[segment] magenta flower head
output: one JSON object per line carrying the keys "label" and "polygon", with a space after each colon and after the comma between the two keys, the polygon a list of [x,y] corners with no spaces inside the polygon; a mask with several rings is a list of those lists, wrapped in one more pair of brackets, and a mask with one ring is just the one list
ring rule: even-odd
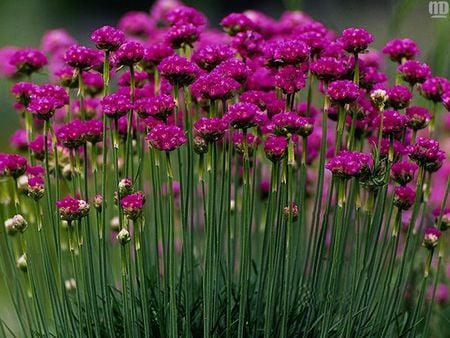
{"label": "magenta flower head", "polygon": [[417,130],[424,129],[429,123],[432,117],[430,112],[426,108],[417,106],[413,106],[406,109],[406,115],[408,118],[407,126],[411,129],[413,130]]}
{"label": "magenta flower head", "polygon": [[403,39],[396,38],[388,42],[382,50],[384,54],[388,55],[391,60],[402,64],[404,60],[414,59],[419,52],[419,50],[416,44],[413,40],[407,38]]}
{"label": "magenta flower head", "polygon": [[10,63],[10,60],[13,55],[17,52],[18,48],[14,47],[6,46],[1,48],[0,49],[0,76],[3,76],[7,78],[11,78],[15,77],[16,74],[17,76],[17,70],[16,66]]}
{"label": "magenta flower head", "polygon": [[197,77],[199,72],[199,68],[192,62],[186,58],[177,55],[173,55],[168,57],[161,61],[158,67],[158,71],[160,72],[162,77],[166,78],[170,83],[170,84],[175,85],[180,87],[187,86],[194,82]]}
{"label": "magenta flower head", "polygon": [[11,56],[10,63],[11,65],[15,66],[18,73],[22,73],[28,75],[38,71],[48,64],[48,61],[45,55],[40,51],[36,49],[30,48],[25,48],[17,51]]}
{"label": "magenta flower head", "polygon": [[396,207],[402,210],[407,210],[411,208],[415,201],[416,194],[414,190],[407,186],[399,186],[401,187],[396,187],[394,190],[394,197],[393,202]]}
{"label": "magenta flower head", "polygon": [[211,44],[195,50],[192,56],[192,60],[201,68],[205,70],[210,71],[222,62],[228,59],[230,59],[234,56],[234,52],[229,46],[223,45],[213,45]]}
{"label": "magenta flower head", "polygon": [[146,201],[145,196],[142,192],[138,192],[127,195],[120,200],[120,203],[122,207],[124,213],[127,218],[134,221],[139,218],[142,212],[142,209]]}
{"label": "magenta flower head", "polygon": [[14,133],[10,138],[10,144],[13,148],[18,150],[25,151],[28,149],[28,140],[27,133],[26,129],[19,129],[14,132]]}
{"label": "magenta flower head", "polygon": [[349,179],[353,177],[362,178],[366,176],[370,171],[370,167],[372,163],[371,155],[361,152],[357,152],[342,150],[332,159],[326,164],[326,169],[330,170],[333,175],[345,179]]}
{"label": "magenta flower head", "polygon": [[70,223],[73,221],[78,220],[88,215],[90,207],[86,201],[80,199],[76,199],[70,196],[68,196],[56,202],[56,206],[57,206],[59,210],[60,218]]}
{"label": "magenta flower head", "polygon": [[386,93],[387,93],[388,98],[387,103],[388,106],[393,108],[394,109],[401,109],[406,108],[409,104],[412,98],[412,95],[408,88],[404,86],[400,85],[396,85],[391,88],[387,89]]}
{"label": "magenta flower head", "polygon": [[353,102],[359,97],[360,93],[359,87],[353,81],[347,80],[337,80],[330,83],[328,87],[327,94],[330,99],[335,102],[341,104],[345,104]]}
{"label": "magenta flower head", "polygon": [[[34,140],[29,143],[29,148],[33,153],[36,159],[40,160],[44,160],[45,156],[45,147],[44,138],[42,134],[36,136]],[[49,150],[51,146],[51,144],[50,140],[47,140],[47,145]]]}
{"label": "magenta flower head", "polygon": [[426,170],[432,173],[440,169],[446,156],[444,151],[439,148],[439,142],[433,139],[426,138],[422,137],[418,137],[415,144],[411,145],[407,147],[407,151],[411,159]]}
{"label": "magenta flower head", "polygon": [[161,43],[155,43],[148,46],[144,48],[144,54],[141,63],[145,71],[154,71],[157,66],[159,65],[162,60],[174,54],[174,50],[170,46],[165,43],[159,42]]}
{"label": "magenta flower head", "polygon": [[445,78],[435,76],[437,77],[431,77],[426,80],[422,84],[420,88],[420,92],[422,96],[431,101],[438,102],[442,100],[442,96],[443,92],[450,88],[449,80]]}
{"label": "magenta flower head", "polygon": [[342,48],[348,52],[353,54],[358,53],[364,52],[368,48],[369,44],[373,42],[374,39],[372,34],[362,28],[346,28],[342,33],[339,39],[342,45]]}
{"label": "magenta flower head", "polygon": [[251,73],[251,69],[243,61],[233,58],[224,61],[219,64],[214,70],[215,73],[222,74],[223,76],[231,78],[240,83],[243,84]]}
{"label": "magenta flower head", "polygon": [[231,36],[235,36],[237,33],[254,30],[255,29],[255,25],[252,20],[248,18],[245,14],[241,13],[231,13],[222,19],[220,23],[226,33]]}
{"label": "magenta flower head", "polygon": [[222,75],[216,72],[214,72],[201,76],[191,85],[191,90],[194,95],[200,98],[214,100],[226,100],[232,98],[241,86],[238,82],[231,78]]}
{"label": "magenta flower head", "polygon": [[224,117],[225,121],[226,121],[235,129],[247,129],[256,125],[256,119],[257,115],[262,113],[257,106],[251,103],[246,103],[240,102],[234,104],[229,107],[227,112]]}
{"label": "magenta flower head", "polygon": [[412,181],[415,173],[418,168],[418,166],[414,163],[406,161],[401,161],[403,162],[397,162],[392,165],[391,170],[391,176],[394,181],[403,186]]}
{"label": "magenta flower head", "polygon": [[264,41],[262,35],[256,32],[252,31],[248,31],[242,32],[236,34],[233,38],[232,43],[232,47],[236,49],[240,56],[245,59],[249,58],[253,58],[253,57],[262,55],[262,45]]}
{"label": "magenta flower head", "polygon": [[68,48],[64,55],[64,61],[70,66],[76,69],[81,70],[85,70],[89,69],[93,67],[97,64],[98,60],[97,55],[97,51],[93,49],[84,46],[78,45],[73,45],[69,48]]}
{"label": "magenta flower head", "polygon": [[28,177],[27,184],[27,188],[28,196],[32,198],[33,200],[37,201],[41,199],[44,195],[45,189],[43,176],[33,176],[32,177]]}
{"label": "magenta flower head", "polygon": [[0,176],[10,176],[16,179],[25,173],[27,166],[27,159],[21,155],[15,154],[8,154],[0,153]]}
{"label": "magenta flower head", "polygon": [[86,142],[86,129],[85,125],[82,121],[78,120],[73,120],[67,124],[62,126],[57,129],[56,133],[57,139],[61,144],[70,149],[74,149],[77,148]]}
{"label": "magenta flower head", "polygon": [[276,162],[280,161],[286,154],[288,145],[288,140],[287,142],[286,137],[282,136],[270,135],[266,140],[264,146],[264,150],[266,155],[269,160],[275,163]]}
{"label": "magenta flower head", "polygon": [[182,5],[181,6],[177,6],[173,8],[166,13],[165,18],[171,26],[177,25],[181,25],[190,24],[196,27],[201,27],[206,25],[207,21],[205,16],[200,12],[194,8]]}
{"label": "magenta flower head", "polygon": [[282,90],[286,94],[291,94],[299,91],[305,87],[306,81],[306,74],[300,69],[292,65],[288,65],[279,69],[275,77],[275,82],[276,86]]}
{"label": "magenta flower head", "polygon": [[104,97],[101,101],[102,109],[104,114],[111,118],[117,119],[125,115],[129,112],[132,107],[129,97],[118,93],[114,93]]}
{"label": "magenta flower head", "polygon": [[163,94],[158,96],[136,100],[134,107],[138,115],[142,118],[146,118],[150,116],[163,121],[167,121],[168,116],[172,114],[176,108],[176,104],[172,96]]}
{"label": "magenta flower head", "polygon": [[36,95],[32,97],[32,98],[27,108],[28,111],[32,113],[40,119],[45,120],[49,120],[54,114],[59,105],[60,101],[53,97],[47,97],[43,95]]}
{"label": "magenta flower head", "polygon": [[167,152],[172,151],[180,147],[188,141],[183,130],[177,126],[171,125],[160,124],[154,127],[148,134],[146,139],[148,140],[150,145],[154,148],[158,150]]}
{"label": "magenta flower head", "polygon": [[427,227],[424,232],[424,237],[422,245],[428,249],[429,250],[434,250],[434,249],[438,244],[439,239],[442,235],[441,231],[436,228],[432,227]]}
{"label": "magenta flower head", "polygon": [[94,119],[92,119],[84,122],[85,136],[87,141],[93,144],[95,144],[101,141],[102,140],[103,132],[103,125],[102,121]]}
{"label": "magenta flower head", "polygon": [[407,60],[402,64],[398,66],[398,70],[403,80],[407,82],[411,85],[414,85],[418,83],[423,83],[427,78],[431,76],[431,70],[429,66],[416,60]]}
{"label": "magenta flower head", "polygon": [[298,65],[305,61],[309,59],[310,53],[310,47],[304,42],[300,40],[277,40],[268,43],[265,47],[265,57],[269,66],[276,67],[288,65]]}
{"label": "magenta flower head", "polygon": [[202,137],[205,141],[210,142],[215,142],[219,140],[223,137],[228,126],[226,122],[222,118],[218,117],[213,117],[209,118],[205,117],[201,117],[199,120],[194,123],[194,134]]}
{"label": "magenta flower head", "polygon": [[171,27],[167,32],[166,37],[166,41],[172,48],[177,49],[187,45],[188,46],[193,47],[194,42],[195,42],[199,39],[200,33],[199,28],[191,24],[182,24],[176,25]]}
{"label": "magenta flower head", "polygon": [[254,144],[259,142],[259,140],[253,133],[249,132],[246,133],[246,138],[244,138],[244,133],[242,132],[234,131],[232,135],[232,141],[235,147],[236,152],[241,155],[243,155],[245,151],[245,146],[244,142],[246,142],[248,154],[251,155],[253,151],[253,146]]}
{"label": "magenta flower head", "polygon": [[275,133],[278,135],[296,134],[307,129],[310,131],[308,135],[312,132],[312,126],[306,118],[300,116],[293,112],[282,112],[272,117],[272,121],[275,126]]}
{"label": "magenta flower head", "polygon": [[94,31],[91,35],[91,40],[95,43],[97,48],[106,51],[115,51],[124,43],[125,39],[125,34],[120,30],[110,26],[104,26]]}
{"label": "magenta flower head", "polygon": [[123,15],[119,21],[118,25],[118,29],[122,30],[126,35],[140,38],[147,38],[151,32],[153,26],[153,22],[149,15],[145,12],[131,11]]}
{"label": "magenta flower head", "polygon": [[379,71],[378,68],[370,66],[365,66],[360,68],[360,86],[363,88],[370,90],[374,87],[374,85],[382,83],[386,81],[387,81],[388,77],[384,73]]}
{"label": "magenta flower head", "polygon": [[[382,131],[385,136],[398,134],[405,130],[408,119],[406,116],[394,110],[386,110],[383,115],[383,129]],[[381,115],[377,115],[374,121],[374,124],[379,127],[381,126]]]}
{"label": "magenta flower head", "polygon": [[449,111],[450,111],[450,85],[449,88],[444,91],[441,96],[442,102],[445,108]]}
{"label": "magenta flower head", "polygon": [[26,107],[27,107],[31,99],[31,97],[34,93],[38,87],[38,86],[32,83],[28,82],[19,82],[14,84],[11,88],[11,93],[15,96],[16,102]]}
{"label": "magenta flower head", "polygon": [[76,40],[64,29],[53,29],[44,33],[41,42],[41,48],[43,52],[47,54],[54,55],[61,51],[66,49],[72,45],[76,44]]}
{"label": "magenta flower head", "polygon": [[[440,229],[442,231],[446,231],[449,227],[450,229],[450,208],[444,208],[444,210],[442,210],[442,216],[441,220]],[[433,210],[433,215],[435,218],[435,223],[437,224],[441,215],[441,208],[437,208]]]}
{"label": "magenta flower head", "polygon": [[144,48],[142,44],[134,41],[130,41],[125,43],[121,45],[115,53],[114,58],[118,65],[130,66],[142,60],[144,55]]}
{"label": "magenta flower head", "polygon": [[310,65],[310,71],[320,79],[327,82],[331,81],[336,80],[342,76],[347,70],[347,66],[344,60],[333,57],[321,57],[313,61]]}

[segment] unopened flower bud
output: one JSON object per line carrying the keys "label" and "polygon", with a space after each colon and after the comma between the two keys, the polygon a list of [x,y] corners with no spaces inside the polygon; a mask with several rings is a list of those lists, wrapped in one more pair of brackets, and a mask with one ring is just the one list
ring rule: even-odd
{"label": "unopened flower bud", "polygon": [[27,272],[27,257],[25,253],[19,257],[16,262],[16,265],[18,269],[24,272]]}
{"label": "unopened flower bud", "polygon": [[120,230],[120,222],[119,217],[115,216],[117,217],[113,217],[110,222],[110,227],[111,231],[115,232],[119,232]]}
{"label": "unopened flower bud", "polygon": [[437,246],[439,239],[441,235],[441,231],[437,229],[432,227],[429,227],[425,229],[424,239],[423,240],[423,244],[427,249],[432,250]]}
{"label": "unopened flower bud", "polygon": [[120,197],[123,197],[130,194],[134,192],[132,179],[128,177],[126,178],[121,179],[118,185],[118,189],[119,191]]}
{"label": "unopened flower bud", "polygon": [[70,292],[76,290],[76,280],[73,278],[69,278],[71,279],[68,279],[64,282],[66,290]]}
{"label": "unopened flower bud", "polygon": [[198,154],[204,154],[208,152],[208,145],[207,141],[200,136],[195,136],[193,142],[194,147],[194,151]]}
{"label": "unopened flower bud", "polygon": [[103,211],[102,210],[103,199],[102,195],[98,194],[96,194],[94,198],[93,205],[95,209],[99,212]]}
{"label": "unopened flower bud", "polygon": [[22,215],[18,214],[7,220],[5,222],[5,229],[6,227],[8,233],[12,235],[16,232],[22,232],[22,233],[27,229],[28,225],[27,221],[26,221]]}
{"label": "unopened flower bud", "polygon": [[373,91],[372,91],[370,95],[371,100],[376,107],[380,110],[382,110],[383,109],[388,98],[387,92],[385,90],[381,89],[377,89]]}
{"label": "unopened flower bud", "polygon": [[127,244],[131,239],[130,234],[128,230],[124,228],[122,228],[116,237],[120,244],[123,245]]}
{"label": "unopened flower bud", "polygon": [[285,207],[284,206],[283,213],[286,218],[290,218],[288,217],[291,216],[291,220],[295,222],[298,218],[299,211],[298,206],[295,202],[292,202],[291,206]]}

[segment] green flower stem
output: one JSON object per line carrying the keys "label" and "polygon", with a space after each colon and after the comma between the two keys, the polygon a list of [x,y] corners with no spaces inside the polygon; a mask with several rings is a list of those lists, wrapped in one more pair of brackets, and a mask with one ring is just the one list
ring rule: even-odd
{"label": "green flower stem", "polygon": [[249,152],[247,140],[247,130],[243,129],[243,160],[244,164],[243,183],[242,210],[241,240],[240,270],[239,277],[240,275],[239,284],[240,287],[239,292],[239,308],[238,331],[238,337],[240,338],[244,337],[246,329],[246,314],[247,308],[248,286],[250,282],[250,261],[251,257],[250,244],[250,237],[251,227],[249,211],[251,195],[250,170]]}
{"label": "green flower stem", "polygon": [[[127,126],[127,132],[125,150],[126,155],[125,158],[125,177],[133,177],[133,147],[132,143],[133,137],[133,109],[132,107],[128,113]],[[133,65],[130,65],[129,70],[130,68],[130,101],[133,106],[135,94],[135,70]],[[137,127],[136,130],[137,132]]]}
{"label": "green flower stem", "polygon": [[347,109],[342,105],[339,105],[338,116],[338,120],[336,125],[335,154],[336,155],[341,149],[344,130],[345,125],[345,121],[347,113]]}
{"label": "green flower stem", "polygon": [[169,252],[169,269],[168,273],[169,283],[169,293],[170,333],[170,337],[178,337],[178,321],[176,297],[175,272],[175,230],[174,207],[173,182],[173,172],[170,157],[170,153],[166,151],[166,163],[167,175],[168,179],[167,183],[169,195],[168,218],[169,221],[168,226]]}

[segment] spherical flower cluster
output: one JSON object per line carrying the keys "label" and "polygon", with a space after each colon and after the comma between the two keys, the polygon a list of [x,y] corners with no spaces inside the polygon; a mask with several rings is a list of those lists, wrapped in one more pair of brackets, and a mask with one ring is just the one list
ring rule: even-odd
{"label": "spherical flower cluster", "polygon": [[332,101],[342,104],[350,103],[354,101],[358,98],[360,94],[359,87],[353,81],[347,80],[337,80],[330,83],[328,87],[327,94]]}
{"label": "spherical flower cluster", "polygon": [[134,41],[130,41],[125,43],[120,46],[114,54],[114,58],[118,65],[130,66],[135,64],[143,59],[144,53],[144,48],[142,44]]}
{"label": "spherical flower cluster", "polygon": [[[100,107],[100,100],[96,98],[92,98],[86,97],[83,101],[83,111],[86,119],[89,120],[99,115]],[[79,100],[74,100],[76,101],[72,101],[71,107],[71,111],[79,118],[83,117],[81,106],[81,101]]]}
{"label": "spherical flower cluster", "polygon": [[234,104],[229,107],[227,112],[224,117],[225,121],[226,121],[235,129],[247,129],[256,125],[256,121],[255,120],[257,115],[261,113],[257,105],[250,103],[239,102]]}
{"label": "spherical flower cluster", "polygon": [[180,86],[181,87],[190,85],[196,79],[198,75],[199,69],[195,64],[186,58],[177,55],[173,55],[168,57],[161,61],[158,67],[158,71],[161,73],[162,77],[166,78],[172,85]]}
{"label": "spherical flower cluster", "polygon": [[170,125],[160,124],[151,129],[147,136],[147,141],[148,139],[150,145],[154,148],[161,151],[172,151],[180,147],[188,141],[182,129],[174,125]]}
{"label": "spherical flower cluster", "polygon": [[[45,147],[44,138],[42,134],[35,136],[35,139],[30,142],[29,142],[28,146],[29,148],[32,152],[36,159],[41,160],[45,159]],[[51,143],[49,139],[47,139],[47,146],[49,150],[51,146]]]}
{"label": "spherical flower cluster", "polygon": [[16,67],[17,72],[29,75],[39,70],[48,64],[48,61],[45,55],[40,51],[36,49],[30,48],[26,48],[24,49],[20,49],[12,55],[10,60],[10,64]]}
{"label": "spherical flower cluster", "polygon": [[[386,110],[383,115],[383,120],[382,131],[384,135],[394,135],[401,132],[405,130],[408,119],[406,116],[394,110]],[[381,127],[381,115],[377,115],[374,121],[374,124],[379,127]]]}
{"label": "spherical flower cluster", "polygon": [[111,118],[117,119],[127,114],[131,110],[132,106],[129,97],[118,93],[114,93],[104,97],[101,102],[103,113],[107,116]]}
{"label": "spherical flower cluster", "polygon": [[387,75],[379,70],[377,67],[367,66],[361,66],[360,70],[360,74],[359,85],[363,88],[370,90],[377,84],[381,84],[387,81]]}
{"label": "spherical flower cluster", "polygon": [[234,52],[229,46],[217,45],[213,45],[211,44],[198,49],[194,52],[192,56],[192,60],[201,68],[205,70],[210,71],[222,62],[228,59],[230,59],[234,56]]}
{"label": "spherical flower cluster", "polygon": [[412,95],[408,88],[404,86],[400,85],[395,85],[394,87],[387,89],[387,94],[388,98],[387,103],[388,106],[393,108],[394,109],[402,109],[408,106],[412,98]]}
{"label": "spherical flower cluster", "polygon": [[443,92],[441,96],[441,99],[444,106],[449,112],[450,110],[450,85],[449,88],[445,89],[447,90]]}
{"label": "spherical flower cluster", "polygon": [[214,100],[226,100],[231,98],[239,90],[241,86],[238,82],[231,78],[222,75],[216,72],[213,72],[208,74],[201,76],[191,85],[191,90],[194,95],[200,98]]}
{"label": "spherical flower cluster", "polygon": [[66,49],[72,45],[76,44],[76,40],[64,29],[53,29],[46,32],[43,36],[41,40],[41,47],[42,51],[46,54],[54,55]]}
{"label": "spherical flower cluster", "polygon": [[38,86],[32,83],[28,82],[16,82],[11,88],[11,93],[15,96],[16,100],[16,102],[23,106],[27,107],[31,99],[31,97],[38,87]]}
{"label": "spherical flower cluster", "polygon": [[328,82],[329,81],[335,80],[341,77],[347,70],[347,65],[342,59],[338,59],[334,57],[320,57],[312,62],[310,65],[310,71],[320,79]]}
{"label": "spherical flower cluster", "polygon": [[122,31],[110,26],[104,26],[94,31],[91,35],[91,40],[95,43],[97,48],[102,50],[109,51],[115,51],[124,43],[125,39],[125,35]]}
{"label": "spherical flower cluster", "polygon": [[312,131],[312,126],[306,118],[300,116],[293,112],[283,112],[276,115],[272,117],[272,121],[275,126],[275,130],[276,134],[281,135],[294,134],[301,133],[305,133],[305,129],[309,131],[308,136]]}
{"label": "spherical flower cluster", "polygon": [[21,155],[15,154],[8,154],[0,153],[0,176],[10,176],[16,179],[25,173],[27,166],[27,159]]}
{"label": "spherical flower cluster", "polygon": [[270,135],[266,140],[264,146],[264,150],[267,157],[267,158],[273,162],[277,162],[281,160],[285,155],[287,150],[288,144],[288,140],[287,142],[286,137],[282,136]]}
{"label": "spherical flower cluster", "polygon": [[262,55],[262,45],[264,41],[263,37],[259,33],[252,31],[247,31],[238,33],[234,37],[232,41],[232,47],[236,49],[240,56],[245,59],[254,57]]}
{"label": "spherical flower cluster", "polygon": [[196,27],[201,27],[206,25],[207,21],[204,15],[200,12],[194,8],[182,5],[175,7],[168,12],[165,16],[166,21],[172,26],[179,25],[183,25],[190,24]]}
{"label": "spherical flower cluster", "polygon": [[246,65],[243,61],[233,58],[224,61],[217,66],[213,71],[226,77],[231,78],[238,82],[242,84],[246,81],[248,77],[251,73],[250,67]]}
{"label": "spherical flower cluster", "polygon": [[406,60],[414,59],[419,52],[419,50],[416,44],[413,40],[407,38],[401,39],[397,38],[388,42],[382,50],[383,53],[388,55],[391,60],[396,62],[401,63]]}
{"label": "spherical flower cluster", "polygon": [[370,167],[372,163],[371,155],[361,152],[357,152],[342,150],[332,159],[326,164],[326,169],[330,170],[333,175],[345,179],[349,179],[353,177],[357,177],[358,178],[363,177],[370,171]]}
{"label": "spherical flower cluster", "polygon": [[70,149],[74,149],[77,148],[86,142],[86,129],[85,125],[82,121],[78,120],[73,120],[67,124],[62,126],[58,128],[56,132],[57,140],[66,147]]}
{"label": "spherical flower cluster", "polygon": [[155,67],[157,67],[162,60],[174,54],[174,50],[169,46],[165,43],[155,43],[148,46],[144,48],[144,52],[143,57],[141,64],[145,71],[154,71]]}
{"label": "spherical flower cluster", "polygon": [[219,140],[223,137],[228,126],[226,122],[222,118],[218,117],[213,117],[209,118],[205,117],[201,117],[199,120],[194,123],[194,134],[199,136],[203,138],[206,142],[215,142]]}
{"label": "spherical flower cluster", "polygon": [[277,67],[281,66],[290,65],[297,65],[305,61],[309,58],[310,53],[310,49],[308,45],[304,42],[300,40],[285,40],[283,39],[268,43],[265,49],[265,57],[269,66]]}
{"label": "spherical flower cluster", "polygon": [[406,109],[406,115],[408,118],[407,126],[411,129],[413,130],[417,130],[424,129],[429,123],[432,117],[430,112],[426,108],[417,106],[413,106]]}
{"label": "spherical flower cluster", "polygon": [[28,175],[27,184],[27,188],[28,196],[30,196],[33,200],[37,201],[43,197],[44,195],[45,190],[44,183],[44,178],[41,176],[32,176]]}
{"label": "spherical flower cluster", "polygon": [[120,200],[120,203],[122,207],[124,213],[127,218],[134,221],[141,215],[143,206],[145,203],[145,195],[141,192],[137,192],[128,195],[124,197]]}
{"label": "spherical flower cluster", "polygon": [[440,238],[442,234],[440,230],[436,228],[432,227],[427,227],[424,232],[424,237],[422,245],[428,249],[429,250],[434,250],[434,249],[438,244],[439,238]]}
{"label": "spherical flower cluster", "polygon": [[343,49],[350,53],[360,53],[366,50],[369,44],[373,42],[374,39],[372,34],[371,34],[362,28],[348,28],[343,31],[339,40],[342,45]]}
{"label": "spherical flower cluster", "polygon": [[419,83],[423,83],[427,78],[431,76],[431,70],[429,66],[416,60],[406,60],[403,64],[399,65],[398,70],[403,80],[407,82],[412,85]]}
{"label": "spherical flower cluster", "polygon": [[21,214],[18,214],[8,219],[4,222],[6,231],[9,235],[14,235],[18,232],[22,232],[21,233],[25,232],[28,226],[28,223]]}
{"label": "spherical flower cluster", "polygon": [[36,88],[33,93],[30,100],[27,110],[35,115],[40,119],[47,120],[51,118],[54,114],[56,109],[61,108],[70,101],[66,90],[62,87],[56,85],[46,84]]}
{"label": "spherical flower cluster", "polygon": [[28,149],[28,138],[27,131],[24,129],[17,129],[14,133],[10,138],[10,145],[15,149],[25,151]]}
{"label": "spherical flower cluster", "polygon": [[277,74],[275,77],[275,85],[279,88],[286,94],[291,94],[296,92],[300,90],[305,87],[306,81],[306,74],[300,69],[296,67],[290,65],[282,68],[278,70]]}
{"label": "spherical flower cluster", "polygon": [[225,32],[231,36],[235,36],[237,33],[254,30],[255,29],[255,25],[252,20],[248,18],[245,14],[239,13],[231,13],[225,17],[221,20],[220,24],[223,28]]}
{"label": "spherical flower cluster", "polygon": [[122,30],[126,35],[140,38],[147,38],[152,31],[153,23],[148,13],[135,11],[131,11],[123,15],[119,21],[118,25],[118,29]]}
{"label": "spherical flower cluster", "polygon": [[[247,133],[235,131],[232,135],[232,141],[235,147],[236,152],[242,156],[245,152],[246,149],[250,156],[251,155],[253,151],[253,145],[258,142],[259,142],[259,140],[254,134],[250,132],[245,132]],[[243,136],[246,135],[246,137]]]}
{"label": "spherical flower cluster", "polygon": [[142,118],[146,118],[150,116],[163,121],[166,121],[169,115],[173,113],[176,107],[176,104],[172,96],[163,94],[158,96],[148,98],[144,98],[140,99],[135,102],[134,107],[138,115]]}
{"label": "spherical flower cluster", "polygon": [[400,161],[402,162],[397,162],[392,165],[391,170],[391,176],[394,181],[403,186],[412,181],[414,177],[414,175],[418,167],[415,163],[410,162],[406,161]]}
{"label": "spherical flower cluster", "polygon": [[415,144],[411,145],[407,147],[407,151],[411,159],[426,170],[430,172],[434,172],[440,169],[446,156],[444,151],[439,148],[439,142],[433,139],[426,138],[422,137],[418,137]]}
{"label": "spherical flower cluster", "polygon": [[407,210],[411,208],[415,201],[416,194],[414,190],[407,186],[399,186],[401,187],[396,187],[394,190],[394,198],[393,202],[396,207],[402,210]]}
{"label": "spherical flower cluster", "polygon": [[438,102],[442,100],[442,95],[447,89],[450,90],[450,85],[448,80],[442,77],[436,77],[430,77],[425,81],[422,84],[420,88],[420,93],[426,98],[434,102]]}
{"label": "spherical flower cluster", "polygon": [[79,219],[83,217],[88,215],[90,207],[88,203],[81,199],[76,199],[70,196],[68,196],[56,202],[56,206],[57,206],[59,210],[60,218],[70,223],[71,222]]}
{"label": "spherical flower cluster", "polygon": [[193,47],[194,42],[199,39],[200,32],[199,28],[192,24],[184,24],[180,25],[176,25],[171,27],[168,31],[166,35],[166,41],[172,48],[177,49],[182,47],[186,45]]}
{"label": "spherical flower cluster", "polygon": [[64,55],[64,61],[70,66],[77,69],[82,70],[86,70],[95,66],[98,62],[98,58],[97,51],[87,47],[79,45],[73,45],[69,48],[68,48]]}
{"label": "spherical flower cluster", "polygon": [[439,208],[435,208],[437,209],[433,210],[433,215],[435,218],[435,222],[437,225],[442,212],[442,215],[440,227],[441,232],[442,231],[446,231],[449,227],[450,229],[450,208],[445,208],[442,210]]}

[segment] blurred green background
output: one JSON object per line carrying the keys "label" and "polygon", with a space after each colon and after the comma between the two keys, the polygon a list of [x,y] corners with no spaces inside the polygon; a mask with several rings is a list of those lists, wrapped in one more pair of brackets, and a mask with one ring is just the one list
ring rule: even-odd
{"label": "blurred green background", "polygon": [[[279,1],[257,0],[195,0],[184,3],[195,7],[206,13],[212,25],[216,25],[224,15],[234,11],[243,11],[250,8],[259,10],[276,18],[286,9],[301,9],[330,28],[339,31],[348,26],[364,26],[375,35],[375,47],[380,48],[392,37],[410,37],[418,42],[422,50],[421,59],[430,63],[436,75],[449,76],[449,45],[450,19],[432,19],[428,13],[428,0],[380,0],[376,1],[362,0],[291,0]],[[154,1],[141,0],[0,0],[0,46],[12,45],[17,46],[39,46],[41,36],[48,29],[64,27],[81,43],[89,43],[89,35],[96,27],[106,24],[115,24],[123,13],[130,10],[139,10],[148,11]],[[0,132],[0,150],[6,150],[8,139],[17,126],[18,120],[10,106],[12,100],[8,92],[9,82],[0,78],[0,114],[7,127]]]}

